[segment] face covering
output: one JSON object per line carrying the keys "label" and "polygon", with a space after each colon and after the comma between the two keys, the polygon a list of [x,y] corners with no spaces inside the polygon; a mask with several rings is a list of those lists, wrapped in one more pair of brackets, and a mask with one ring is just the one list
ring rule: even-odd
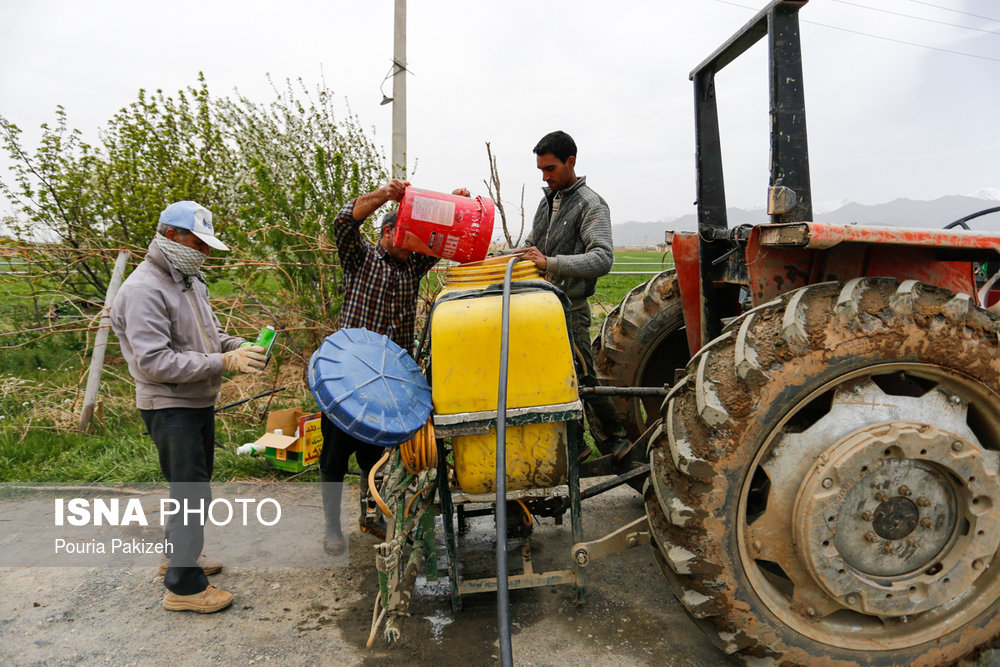
{"label": "face covering", "polygon": [[160,234],[156,234],[154,238],[155,243],[170,263],[175,268],[183,275],[186,289],[190,288],[192,278],[197,278],[203,282],[205,282],[200,269],[207,257],[201,252],[177,242],[171,240]]}

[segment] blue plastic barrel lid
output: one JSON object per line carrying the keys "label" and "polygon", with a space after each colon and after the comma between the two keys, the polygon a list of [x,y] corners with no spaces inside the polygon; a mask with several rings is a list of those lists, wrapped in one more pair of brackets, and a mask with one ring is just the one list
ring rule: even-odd
{"label": "blue plastic barrel lid", "polygon": [[311,357],[309,368],[309,386],[322,412],[345,432],[365,442],[385,447],[396,446],[410,439],[415,432],[425,424],[432,411],[431,390],[419,367],[409,354],[386,336],[362,328],[342,329],[327,337]]}

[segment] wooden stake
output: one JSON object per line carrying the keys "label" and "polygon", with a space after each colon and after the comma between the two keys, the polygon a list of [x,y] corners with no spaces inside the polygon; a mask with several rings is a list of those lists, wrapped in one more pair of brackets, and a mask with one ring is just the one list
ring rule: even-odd
{"label": "wooden stake", "polygon": [[110,329],[110,308],[122,282],[129,252],[122,249],[118,254],[113,272],[109,283],[105,301],[95,339],[91,362],[78,432],[86,433],[94,413],[103,365],[106,345]]}

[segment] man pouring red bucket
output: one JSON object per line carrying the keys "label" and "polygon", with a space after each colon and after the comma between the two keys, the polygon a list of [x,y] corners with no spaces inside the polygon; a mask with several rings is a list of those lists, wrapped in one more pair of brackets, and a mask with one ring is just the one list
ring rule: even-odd
{"label": "man pouring red bucket", "polygon": [[483,260],[487,256],[494,223],[494,201],[480,196],[474,198],[407,187],[400,203],[393,242],[396,247],[463,263]]}

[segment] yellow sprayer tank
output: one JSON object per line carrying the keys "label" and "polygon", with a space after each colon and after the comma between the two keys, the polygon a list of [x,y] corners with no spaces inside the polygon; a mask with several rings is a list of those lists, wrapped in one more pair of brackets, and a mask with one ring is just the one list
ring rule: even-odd
{"label": "yellow sprayer tank", "polygon": [[[459,486],[465,493],[488,493],[495,490],[496,433],[495,424],[499,384],[502,299],[499,289],[485,290],[491,285],[502,284],[508,257],[500,257],[447,269],[444,290],[438,295],[431,317],[431,383],[436,427],[452,433],[452,447]],[[581,413],[565,310],[557,293],[543,287],[527,290],[525,281],[543,280],[531,262],[519,261],[514,266],[510,305],[507,404],[507,487],[508,491],[556,486],[566,480],[568,468],[566,420]]]}

